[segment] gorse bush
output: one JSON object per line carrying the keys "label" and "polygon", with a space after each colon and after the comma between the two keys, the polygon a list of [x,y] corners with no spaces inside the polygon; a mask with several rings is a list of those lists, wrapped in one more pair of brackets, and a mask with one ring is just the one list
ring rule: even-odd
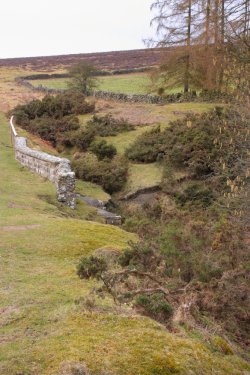
{"label": "gorse bush", "polygon": [[106,159],[99,161],[94,157],[88,154],[82,156],[78,159],[73,161],[72,166],[76,173],[77,177],[84,180],[93,182],[102,186],[107,193],[112,193],[121,190],[125,184],[127,179],[128,167],[126,160],[122,158],[116,157],[112,160]]}
{"label": "gorse bush", "polygon": [[73,135],[73,141],[74,143],[80,151],[87,151],[91,143],[94,141],[96,134],[94,131],[95,130],[89,130],[85,128],[81,129]]}
{"label": "gorse bush", "polygon": [[[74,131],[78,130],[80,126],[79,121],[75,115],[89,113],[94,110],[94,105],[87,103],[83,94],[71,91],[67,91],[56,96],[46,96],[41,100],[34,100],[24,105],[18,105],[12,112],[18,125],[45,140],[51,142],[55,147],[58,143],[67,146],[71,146],[75,145],[77,137]],[[89,142],[91,143],[93,139]]]}
{"label": "gorse bush", "polygon": [[86,129],[90,131],[94,131],[96,135],[103,137],[110,136],[114,136],[120,133],[128,131],[134,130],[134,126],[123,119],[117,119],[113,118],[111,114],[108,114],[104,116],[100,116],[94,115],[93,117],[87,124]]}
{"label": "gorse bush", "polygon": [[170,319],[173,313],[173,309],[171,305],[167,302],[163,294],[161,293],[155,293],[151,295],[144,295],[142,294],[137,297],[134,303],[134,306],[140,309],[143,314],[151,317],[160,322],[165,323]]}
{"label": "gorse bush", "polygon": [[191,183],[181,192],[177,192],[175,195],[175,199],[177,203],[181,206],[184,206],[188,204],[191,205],[195,205],[195,206],[199,205],[203,207],[207,207],[212,204],[212,203],[214,199],[214,195],[211,189],[211,188],[205,186],[201,184],[195,183]]}
{"label": "gorse bush", "polygon": [[72,91],[66,91],[66,92],[59,94],[55,96],[47,95],[41,100],[34,100],[26,104],[16,106],[12,112],[15,116],[16,120],[19,126],[26,125],[21,122],[26,119],[26,122],[32,120],[36,118],[45,117],[51,117],[56,119],[61,118],[68,115],[75,115],[89,113],[93,112],[94,108],[94,104],[87,103],[84,95],[80,93]]}
{"label": "gorse bush", "polygon": [[159,127],[146,132],[137,138],[133,145],[126,150],[126,155],[129,159],[137,162],[148,163],[154,162],[159,159],[161,155],[164,150],[164,142],[163,135]]}
{"label": "gorse bush", "polygon": [[47,117],[36,118],[30,121],[28,126],[28,130],[33,134],[37,135],[43,139],[50,142],[55,146],[59,143],[66,144],[72,144],[69,141],[65,142],[64,141],[65,134],[67,134],[69,139],[69,134],[80,128],[79,119],[75,116],[64,116],[63,118],[55,119],[50,117],[46,118]]}
{"label": "gorse bush", "polygon": [[[176,170],[185,170],[192,178],[205,180],[209,179],[213,184],[213,189],[221,191],[222,187],[225,188],[227,181],[236,179],[244,168],[242,160],[244,160],[247,152],[247,142],[248,120],[239,114],[236,110],[229,108],[224,109],[220,107],[216,107],[215,109],[200,115],[190,115],[183,119],[177,120],[171,123],[169,127],[163,131],[157,128],[140,136],[128,150],[126,154],[129,159],[139,162],[154,162],[157,160],[164,160],[166,166]],[[183,196],[178,196],[179,201],[186,198]],[[190,190],[183,195],[190,195]]]}
{"label": "gorse bush", "polygon": [[98,160],[102,160],[105,158],[112,159],[117,153],[116,147],[111,144],[108,144],[107,141],[103,140],[97,140],[93,142],[92,142],[89,148],[89,150],[95,154],[97,156]]}
{"label": "gorse bush", "polygon": [[107,264],[105,260],[103,258],[91,256],[92,257],[85,257],[81,258],[80,262],[77,267],[77,275],[82,279],[96,278],[99,279],[102,273],[106,271],[107,269]]}

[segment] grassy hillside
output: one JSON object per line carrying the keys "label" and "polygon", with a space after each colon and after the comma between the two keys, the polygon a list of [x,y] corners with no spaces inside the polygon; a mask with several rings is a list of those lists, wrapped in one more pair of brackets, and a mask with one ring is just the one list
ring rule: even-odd
{"label": "grassy hillside", "polygon": [[0,235],[1,271],[0,275],[1,297],[0,333],[1,337],[0,374],[11,375],[19,373],[51,375],[57,373],[60,363],[66,359],[83,360],[93,369],[97,370],[102,368],[113,369],[118,375],[130,375],[133,368],[133,374],[160,374],[165,375],[174,373],[187,374],[211,374],[212,370],[219,374],[243,374],[248,365],[234,355],[226,356],[219,352],[213,352],[205,345],[195,339],[188,339],[170,334],[162,327],[149,319],[131,315],[117,315],[110,308],[110,301],[97,301],[99,312],[86,310],[79,300],[87,294],[93,285],[92,282],[81,282],[75,273],[75,266],[81,255],[92,253],[95,249],[105,246],[122,249],[133,236],[117,228],[96,223],[69,218],[46,200],[55,201],[55,190],[52,184],[22,168],[14,159],[13,151],[10,147],[8,125],[2,114],[0,119],[1,153],[0,161],[1,175],[1,204]]}
{"label": "grassy hillside", "polygon": [[[0,374],[7,375],[57,375],[60,364],[66,360],[84,361],[97,374],[101,374],[101,370],[111,371],[111,375],[170,375],[174,373],[182,375],[246,375],[250,370],[249,366],[239,357],[230,351],[225,354],[223,347],[210,345],[206,338],[193,332],[186,333],[184,329],[177,329],[176,333],[170,333],[162,326],[147,318],[136,315],[129,307],[124,308],[114,307],[110,299],[91,301],[86,301],[87,296],[95,284],[91,281],[81,281],[76,275],[75,268],[81,256],[93,253],[96,249],[104,247],[122,250],[134,236],[118,228],[80,219],[92,214],[83,204],[79,205],[76,213],[57,204],[54,185],[22,167],[14,160],[13,150],[10,146],[10,137],[7,121],[2,114],[0,118],[0,168],[1,172],[0,197],[0,333],[1,340],[0,361]],[[139,173],[140,165],[135,166],[135,173]],[[80,184],[79,189],[85,189]]]}

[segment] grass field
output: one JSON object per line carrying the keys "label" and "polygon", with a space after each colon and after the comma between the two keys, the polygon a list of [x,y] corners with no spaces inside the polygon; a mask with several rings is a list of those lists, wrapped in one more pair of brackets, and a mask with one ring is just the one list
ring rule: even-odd
{"label": "grass field", "polygon": [[128,180],[123,192],[123,194],[133,193],[141,189],[151,187],[160,184],[162,177],[162,168],[159,164],[155,163],[147,164],[131,164],[129,169]]}
{"label": "grass field", "polygon": [[[150,77],[148,73],[132,73],[128,74],[114,75],[108,76],[98,77],[98,85],[96,89],[118,93],[133,94],[144,94],[151,93],[152,89],[152,85]],[[66,89],[68,80],[67,78],[53,78],[49,79],[41,79],[28,81],[35,87],[42,86],[53,89]],[[169,93],[173,93],[182,91],[182,87],[178,88],[174,88],[167,91]]]}
{"label": "grass field", "polygon": [[118,154],[123,155],[126,149],[133,143],[135,139],[146,131],[151,129],[155,127],[154,125],[152,126],[142,126],[136,127],[136,129],[132,131],[126,132],[121,133],[116,136],[113,136],[103,137],[99,139],[104,139],[109,143],[113,144],[116,147]]}
{"label": "grass field", "polygon": [[[150,80],[147,74],[143,73],[135,73],[131,74],[125,74],[119,75],[98,77],[98,81],[99,83],[97,89],[107,91],[127,93],[135,93],[142,94],[147,93],[150,84]],[[62,78],[57,78],[55,79],[35,80],[29,81],[36,87],[41,85],[45,87],[59,89],[67,89],[67,83],[68,79]]]}

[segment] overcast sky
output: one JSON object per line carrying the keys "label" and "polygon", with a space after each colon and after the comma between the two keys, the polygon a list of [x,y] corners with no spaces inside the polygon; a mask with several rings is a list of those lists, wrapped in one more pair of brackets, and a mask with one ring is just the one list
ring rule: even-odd
{"label": "overcast sky", "polygon": [[0,58],[50,55],[120,50],[144,48],[143,39],[152,36],[153,31],[150,27],[151,14],[150,9],[151,0],[1,0],[0,15],[0,33],[1,37]]}

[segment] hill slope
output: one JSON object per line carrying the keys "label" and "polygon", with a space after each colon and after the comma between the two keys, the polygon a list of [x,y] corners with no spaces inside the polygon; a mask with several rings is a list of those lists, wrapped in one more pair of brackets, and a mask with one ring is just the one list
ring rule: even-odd
{"label": "hill slope", "polygon": [[213,373],[220,374],[247,374],[248,365],[235,355],[226,355],[195,338],[179,337],[168,332],[158,324],[149,319],[136,316],[129,310],[124,310],[122,315],[117,314],[110,301],[97,301],[91,309],[86,303],[82,302],[93,286],[92,282],[81,282],[75,274],[75,267],[81,255],[92,253],[95,249],[105,246],[122,249],[133,236],[117,228],[96,223],[71,218],[67,216],[67,212],[60,211],[53,203],[55,199],[55,192],[52,184],[22,168],[14,159],[13,151],[10,147],[8,123],[2,114],[0,120],[0,149],[1,191],[0,244],[1,265],[0,280],[0,334],[1,338],[0,373],[6,375],[23,374],[27,375],[36,374],[50,375],[57,374],[61,361],[68,360],[85,361],[92,370],[109,369],[120,375],[137,375],[198,374],[209,375]]}
{"label": "hill slope", "polygon": [[33,70],[37,69],[39,70],[45,69],[46,71],[50,68],[58,67],[60,65],[67,67],[82,60],[92,63],[100,69],[105,69],[109,70],[116,69],[126,69],[146,67],[156,65],[158,64],[163,50],[155,48],[156,49],[145,49],[122,51],[115,51],[95,53],[76,54],[52,56],[27,57],[19,58],[0,59],[0,66],[17,67],[25,68],[26,67]]}

